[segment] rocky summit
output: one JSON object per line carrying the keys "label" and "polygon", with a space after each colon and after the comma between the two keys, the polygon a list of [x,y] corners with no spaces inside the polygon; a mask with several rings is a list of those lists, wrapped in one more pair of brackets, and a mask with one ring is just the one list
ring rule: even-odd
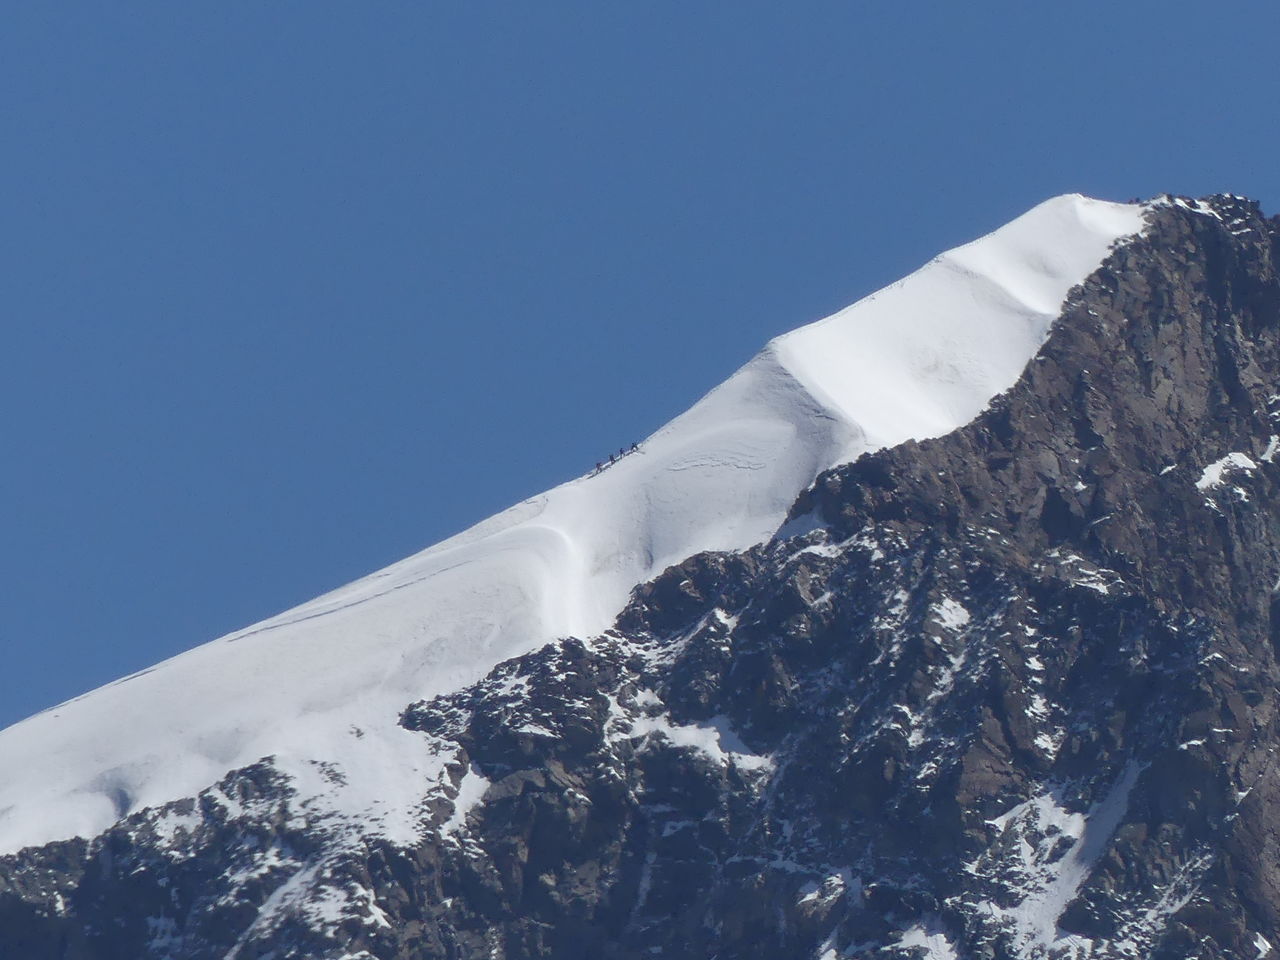
{"label": "rocky summit", "polygon": [[[403,705],[398,722],[437,777],[404,772],[419,800],[409,836],[368,829],[317,804],[269,757],[234,770],[196,795],[130,810],[104,832],[28,846],[0,859],[0,956],[33,960],[516,960],[520,958],[832,960],[849,957],[955,960],[1258,958],[1280,946],[1280,694],[1280,274],[1280,225],[1249,200],[1227,195],[1195,200],[1165,196],[1143,206],[1144,226],[1071,291],[1044,343],[1014,385],[958,430],[871,451],[819,474],[772,537],[744,550],[698,552],[636,587],[610,630],[560,639],[498,664],[476,682]],[[352,771],[317,759],[313,776],[342,787]]]}

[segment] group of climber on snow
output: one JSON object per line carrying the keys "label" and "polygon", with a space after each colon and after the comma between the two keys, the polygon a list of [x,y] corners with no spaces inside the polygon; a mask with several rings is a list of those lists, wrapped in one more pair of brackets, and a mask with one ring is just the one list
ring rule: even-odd
{"label": "group of climber on snow", "polygon": [[638,443],[632,443],[629,449],[625,448],[620,448],[617,454],[611,453],[606,461],[601,461],[596,464],[595,469],[591,475],[595,476],[627,455],[638,451]]}

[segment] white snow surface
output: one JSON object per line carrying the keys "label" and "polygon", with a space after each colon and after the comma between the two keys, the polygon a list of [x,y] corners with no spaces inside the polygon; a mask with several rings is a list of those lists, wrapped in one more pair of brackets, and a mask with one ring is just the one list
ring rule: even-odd
{"label": "white snow surface", "polygon": [[497,663],[564,636],[592,637],[609,627],[636,585],[701,550],[742,550],[773,535],[794,500],[819,472],[870,450],[944,434],[972,420],[995,396],[1012,386],[1043,342],[1069,290],[1098,266],[1115,243],[1143,229],[1143,208],[1069,195],[1047,201],[986,237],[944,254],[909,276],[826,319],[781,336],[707,396],[600,475],[578,478],[515,506],[446,541],[317,599],[52,708],[0,732],[0,852],[78,835],[92,838],[129,812],[195,794],[237,767],[271,756],[315,809],[359,819],[363,827],[407,841],[416,830],[423,775],[439,775],[440,765],[424,755],[422,737],[396,725],[406,704],[475,682]]}
{"label": "white snow surface", "polygon": [[1257,464],[1246,454],[1239,452],[1232,452],[1205,467],[1200,477],[1196,482],[1196,488],[1202,491],[1214,488],[1223,484],[1228,474],[1233,471],[1252,471],[1257,469]]}
{"label": "white snow surface", "polygon": [[[1044,793],[1020,804],[990,822],[1002,833],[1014,828],[1019,862],[1013,871],[1005,864],[1004,875],[1021,875],[1020,902],[1009,908],[993,902],[982,905],[991,915],[1011,920],[1017,945],[1024,950],[1038,946],[1035,956],[1047,955],[1049,950],[1072,937],[1061,937],[1058,922],[1066,908],[1076,897],[1127,812],[1129,795],[1143,768],[1131,762],[1105,796],[1085,813],[1073,812],[1064,807],[1055,792]],[[1064,854],[1059,850],[1059,843],[1063,838],[1072,841]]]}
{"label": "white snow surface", "polygon": [[924,948],[924,960],[958,960],[958,953],[940,926],[934,921],[930,926],[916,925],[903,932],[894,946],[900,948]]}

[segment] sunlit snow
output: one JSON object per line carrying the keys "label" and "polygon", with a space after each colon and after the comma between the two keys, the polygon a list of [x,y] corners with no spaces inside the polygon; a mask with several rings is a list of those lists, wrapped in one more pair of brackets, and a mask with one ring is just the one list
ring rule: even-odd
{"label": "sunlit snow", "polygon": [[[1246,454],[1238,452],[1232,452],[1205,467],[1200,477],[1196,482],[1196,488],[1202,491],[1214,488],[1224,483],[1227,475],[1232,471],[1252,471],[1257,469],[1257,464]],[[1269,445],[1268,452],[1273,452]]]}

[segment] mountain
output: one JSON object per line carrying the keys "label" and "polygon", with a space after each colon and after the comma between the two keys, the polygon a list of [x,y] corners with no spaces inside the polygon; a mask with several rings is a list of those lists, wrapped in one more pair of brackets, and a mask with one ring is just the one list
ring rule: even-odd
{"label": "mountain", "polygon": [[1073,196],[1055,199],[830,318],[781,337],[696,406],[604,470],[572,481],[366,579],[0,732],[0,954],[26,957],[395,960],[485,957],[1263,957],[1278,939],[1280,852],[1269,823],[1280,794],[1275,768],[1280,513],[1276,509],[1280,360],[1279,224],[1238,196],[1119,205]]}

